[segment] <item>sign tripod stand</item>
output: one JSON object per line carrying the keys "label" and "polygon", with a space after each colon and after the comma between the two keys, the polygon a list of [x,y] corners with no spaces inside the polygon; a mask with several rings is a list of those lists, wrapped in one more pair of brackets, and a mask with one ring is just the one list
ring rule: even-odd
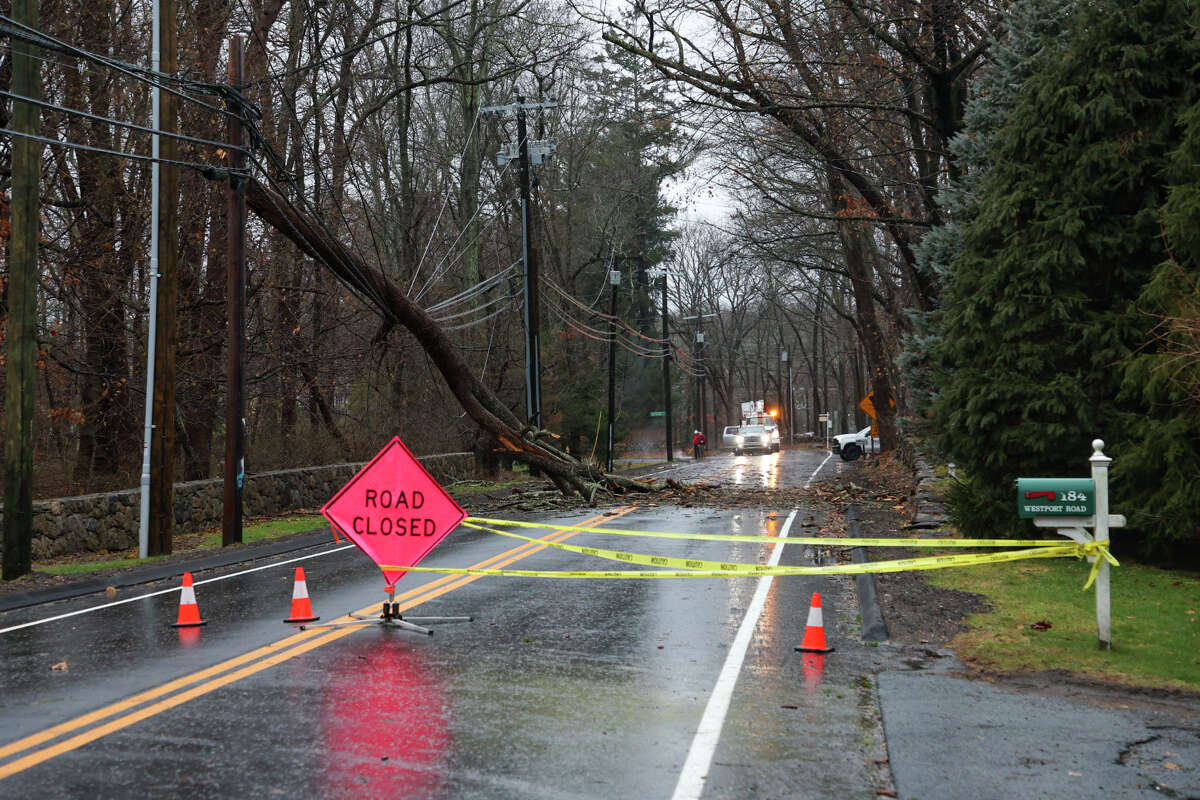
{"label": "sign tripod stand", "polygon": [[377,624],[432,636],[435,630],[416,623],[439,624],[473,622],[473,616],[428,616],[406,617],[401,614],[400,603],[394,601],[394,586],[389,586],[384,589],[387,596],[382,604],[380,614],[376,616],[363,615],[352,612],[348,614],[352,620],[311,625],[299,625],[299,631],[315,628],[340,627],[351,625],[362,625]]}

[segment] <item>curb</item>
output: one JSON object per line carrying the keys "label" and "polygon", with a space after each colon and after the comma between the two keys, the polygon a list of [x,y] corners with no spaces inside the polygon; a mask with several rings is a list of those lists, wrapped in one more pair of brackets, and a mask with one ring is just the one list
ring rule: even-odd
{"label": "curb", "polygon": [[[879,603],[874,573],[860,573],[855,576],[862,627],[862,641],[879,642],[889,640],[889,634]],[[846,515],[849,525],[848,534],[850,538],[862,538],[861,523],[857,516],[857,505],[849,505]],[[853,563],[860,564],[868,561],[863,547],[854,547],[851,552]]]}

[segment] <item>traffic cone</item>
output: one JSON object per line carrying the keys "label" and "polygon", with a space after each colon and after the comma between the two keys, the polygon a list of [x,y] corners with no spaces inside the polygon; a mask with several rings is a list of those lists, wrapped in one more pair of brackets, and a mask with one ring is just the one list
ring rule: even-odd
{"label": "traffic cone", "polygon": [[305,573],[302,567],[297,567],[295,571],[293,594],[291,608],[291,616],[283,621],[287,623],[305,623],[320,619],[313,612],[306,585]]}
{"label": "traffic cone", "polygon": [[180,599],[180,603],[177,620],[172,627],[193,627],[205,625],[206,621],[201,619],[198,608],[193,587],[193,579],[190,572],[184,572]]}
{"label": "traffic cone", "polygon": [[826,653],[831,652],[835,649],[827,646],[824,629],[820,593],[813,593],[807,621],[801,645],[794,649],[798,651],[814,653]]}

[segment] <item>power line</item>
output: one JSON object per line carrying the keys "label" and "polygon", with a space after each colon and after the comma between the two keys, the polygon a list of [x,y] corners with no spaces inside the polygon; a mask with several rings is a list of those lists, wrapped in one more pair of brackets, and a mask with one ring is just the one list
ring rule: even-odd
{"label": "power line", "polygon": [[426,312],[433,313],[467,301],[486,291],[512,273],[520,262],[518,261],[501,271],[487,278],[458,294],[444,300],[427,308]]}
{"label": "power line", "polygon": [[623,319],[589,307],[571,295],[555,283],[549,279],[545,279],[545,283],[565,299],[582,309],[605,320],[613,322],[625,330],[628,334],[652,343],[662,345],[668,344],[667,340],[659,338],[647,336],[631,326]]}
{"label": "power line", "polygon": [[[597,329],[572,317],[558,305],[553,303],[548,303],[549,308],[569,327],[587,338],[605,343],[615,343],[629,352],[642,357],[653,358],[666,358],[668,350],[665,346],[660,348],[648,348],[636,341],[631,341],[626,334]],[[610,315],[597,315],[611,320]]]}
{"label": "power line", "polygon": [[160,130],[99,115],[16,94],[0,88],[0,96],[7,97],[17,101],[33,104],[49,110],[62,112],[144,133],[163,136],[197,144],[212,146],[238,152],[248,153],[248,149],[223,142],[208,140]]}
{"label": "power line", "polygon": [[231,112],[214,105],[196,99],[165,84],[164,81],[190,87],[194,90],[221,96],[227,93],[227,87],[217,84],[211,84],[170,75],[82,49],[18,22],[7,16],[0,14],[0,34],[5,33],[12,37],[27,41],[40,47],[75,56],[109,67],[134,79],[158,88],[216,113],[231,116]]}
{"label": "power line", "polygon": [[476,313],[497,304],[513,298],[517,295],[511,293],[495,298],[493,298],[475,307],[462,311],[434,317],[435,321],[441,322],[463,317]]}
{"label": "power line", "polygon": [[0,128],[0,133],[53,145],[81,151],[93,152],[146,162],[186,167],[197,170],[210,179],[224,176],[249,176],[249,171],[235,170],[227,166],[175,160],[103,148],[15,131],[5,128]]}

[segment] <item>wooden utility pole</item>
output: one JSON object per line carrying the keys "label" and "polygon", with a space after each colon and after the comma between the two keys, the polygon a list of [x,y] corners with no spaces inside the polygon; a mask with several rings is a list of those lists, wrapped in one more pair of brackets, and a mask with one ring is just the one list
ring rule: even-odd
{"label": "wooden utility pole", "polygon": [[669,328],[667,281],[669,275],[664,267],[662,277],[663,283],[662,306],[662,337],[665,343],[666,351],[663,366],[664,398],[665,424],[666,458],[668,462],[673,461],[672,403],[671,382],[671,365],[673,357]]}
{"label": "wooden utility pole", "polygon": [[[228,209],[227,283],[226,292],[227,316],[227,384],[225,426],[224,490],[222,546],[242,543],[242,526],[244,471],[244,319],[245,311],[244,270],[246,209],[244,176],[231,173]],[[240,149],[243,142],[241,116],[242,106],[236,97],[231,99],[228,129],[231,165],[236,174],[244,169],[245,159]],[[235,95],[243,86],[243,52],[241,38],[235,37],[230,40],[228,78]]]}
{"label": "wooden utility pole", "polygon": [[532,234],[534,209],[531,202],[530,158],[527,132],[525,99],[518,95],[516,105],[519,157],[519,178],[522,214],[522,229],[525,305],[526,351],[526,407],[528,422],[538,429],[542,426],[539,310],[539,290],[537,254]]}
{"label": "wooden utility pole", "polygon": [[620,279],[620,272],[616,270],[609,270],[610,294],[610,305],[608,371],[608,405],[606,470],[610,473],[614,470],[615,405],[615,368],[617,329],[617,291]]}
{"label": "wooden utility pole", "polygon": [[[39,135],[40,111],[34,104],[14,100],[12,122],[13,136],[11,169],[12,175],[11,233],[7,256],[9,267],[6,385],[5,407],[3,579],[11,580],[31,572],[34,425],[37,348],[36,319],[38,276],[39,190],[41,143],[20,134]],[[12,70],[12,92],[36,100],[40,95],[36,47],[29,42],[11,34]],[[16,24],[36,28],[38,24],[38,0],[12,0],[11,15]]]}
{"label": "wooden utility pole", "polygon": [[[153,426],[151,436],[151,482],[148,555],[170,554],[173,550],[175,425],[176,355],[178,335],[178,198],[179,168],[168,163],[160,163],[158,256],[159,276],[157,300],[156,339],[153,397]],[[160,70],[167,74],[174,74],[178,68],[177,45],[177,0],[160,0]],[[178,141],[170,135],[178,130],[178,100],[171,92],[162,92],[160,102],[160,128],[164,134],[160,146],[161,158],[166,162],[178,159]]]}

